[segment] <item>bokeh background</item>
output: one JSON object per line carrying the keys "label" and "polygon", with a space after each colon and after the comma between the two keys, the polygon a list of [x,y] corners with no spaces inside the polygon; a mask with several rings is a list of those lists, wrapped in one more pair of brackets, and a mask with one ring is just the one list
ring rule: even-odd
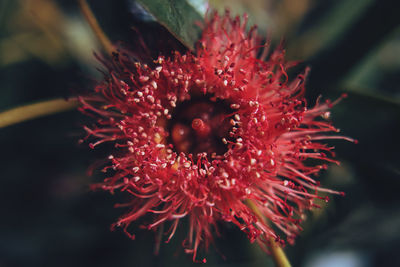
{"label": "bokeh background", "polygon": [[[333,109],[332,118],[343,134],[360,140],[357,145],[342,141],[332,142],[342,166],[333,166],[320,177],[324,185],[347,192],[345,197],[335,197],[320,209],[309,213],[303,232],[293,247],[288,246],[286,250],[293,266],[315,267],[324,266],[400,266],[400,159],[399,155],[400,121],[400,20],[397,1],[375,0],[234,0],[230,1],[212,0],[207,4],[221,10],[227,5],[236,14],[248,12],[251,23],[258,23],[261,34],[270,36],[275,44],[284,38],[289,59],[303,61],[293,73],[307,66],[312,68],[307,84],[309,102],[313,103],[318,96],[335,99],[345,92],[350,96]],[[87,166],[107,155],[107,146],[94,151],[77,142],[84,134],[82,126],[88,119],[76,111],[69,111],[0,129],[1,154],[0,203],[0,267],[28,266],[195,266],[180,246],[186,230],[184,225],[170,244],[162,244],[159,256],[154,255],[154,233],[137,228],[137,239],[133,242],[119,230],[111,232],[109,226],[124,211],[112,208],[120,196],[112,196],[107,193],[90,191],[87,185],[102,178],[102,173],[87,176]],[[66,97],[88,90],[99,77],[98,64],[93,56],[93,51],[101,51],[101,47],[81,13],[76,1],[58,0],[1,0],[0,8],[0,111],[23,104],[58,97]],[[117,1],[94,0],[88,1],[101,25],[112,41],[133,42],[138,39],[132,27],[138,29],[155,55],[170,48],[170,43],[184,49],[171,34],[131,0]],[[233,226],[224,224],[221,228],[222,235],[207,253],[208,266],[273,266],[272,260],[255,245],[249,243],[245,235]],[[193,0],[189,3],[201,15],[207,5],[206,1]],[[167,1],[171,5],[184,0]]]}

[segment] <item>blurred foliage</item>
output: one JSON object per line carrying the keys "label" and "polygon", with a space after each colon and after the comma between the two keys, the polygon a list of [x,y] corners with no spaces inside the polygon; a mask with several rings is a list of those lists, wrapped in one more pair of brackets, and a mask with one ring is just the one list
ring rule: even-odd
{"label": "blurred foliage", "polygon": [[[336,197],[326,206],[309,214],[304,232],[293,247],[287,246],[288,255],[294,266],[400,266],[400,234],[399,230],[400,218],[400,160],[399,156],[400,116],[400,19],[395,1],[367,0],[263,0],[231,0],[228,8],[235,14],[247,12],[252,23],[257,23],[262,34],[269,33],[275,44],[285,37],[288,58],[304,60],[295,71],[311,65],[312,72],[308,80],[308,95],[311,105],[320,94],[325,98],[336,98],[344,91],[350,96],[332,109],[332,119],[345,135],[356,138],[361,142],[357,145],[342,142],[332,142],[343,165],[331,167],[322,177],[323,184],[346,192],[346,198]],[[93,162],[106,154],[108,148],[92,151],[76,142],[84,134],[80,127],[88,119],[73,111],[13,126],[0,131],[1,140],[2,184],[0,191],[2,220],[0,230],[0,266],[192,266],[191,259],[182,252],[180,241],[185,232],[184,225],[170,244],[162,244],[159,256],[153,256],[154,234],[137,229],[137,240],[131,241],[120,231],[110,232],[108,227],[122,211],[112,208],[118,197],[101,192],[88,192],[88,183],[101,178],[102,174],[86,176],[86,169]],[[27,102],[56,97],[65,97],[90,87],[98,74],[95,70],[99,64],[93,59],[93,51],[98,51],[100,46],[82,16],[75,1],[57,0],[2,0],[0,4],[0,109],[7,109]],[[206,1],[117,1],[89,1],[101,25],[112,41],[121,41],[135,48],[139,32],[152,52],[152,56],[191,47],[199,32],[193,22],[198,20],[206,8]],[[232,226],[223,224],[221,228],[221,236],[207,254],[208,266],[269,266],[273,262],[255,245],[250,244],[244,234]],[[226,1],[211,0],[209,5],[220,10],[225,9]]]}
{"label": "blurred foliage", "polygon": [[98,46],[93,34],[82,17],[78,16],[80,14],[65,14],[64,12],[56,2],[49,0],[38,0],[10,1],[6,0],[2,2],[2,12],[6,14],[7,20],[3,20],[1,25],[2,31],[0,43],[0,65],[14,64],[36,58],[50,65],[57,66],[61,65],[70,57],[75,57],[79,63],[87,64],[94,63],[92,51],[97,50]]}

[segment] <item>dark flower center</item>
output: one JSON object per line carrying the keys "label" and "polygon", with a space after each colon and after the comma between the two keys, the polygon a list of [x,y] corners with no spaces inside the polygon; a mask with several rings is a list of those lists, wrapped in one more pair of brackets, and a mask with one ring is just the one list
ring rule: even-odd
{"label": "dark flower center", "polygon": [[221,140],[224,138],[228,139],[231,128],[230,120],[233,111],[225,101],[206,98],[199,98],[181,102],[174,110],[169,126],[170,140],[177,152],[191,153],[195,156],[199,153],[206,152],[209,157],[213,155],[223,155],[227,150],[227,145]]}

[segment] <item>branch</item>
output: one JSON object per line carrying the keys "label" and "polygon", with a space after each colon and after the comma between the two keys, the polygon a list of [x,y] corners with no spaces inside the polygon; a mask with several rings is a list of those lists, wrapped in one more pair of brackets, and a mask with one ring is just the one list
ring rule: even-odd
{"label": "branch", "polygon": [[54,99],[17,107],[0,113],[0,128],[2,128],[15,124],[36,118],[57,113],[73,109],[78,106],[78,101],[75,99],[66,100],[64,99]]}
{"label": "branch", "polygon": [[[273,238],[269,238],[269,245],[274,262],[277,267],[291,267],[291,265],[289,261],[282,248],[277,243]],[[255,215],[261,220],[264,222],[266,221],[265,217],[263,215],[253,201],[252,201],[248,199],[246,202],[249,208],[254,211]]]}
{"label": "branch", "polygon": [[86,0],[78,0],[79,5],[82,13],[92,29],[99,41],[102,45],[105,51],[110,55],[111,55],[114,50],[111,42],[107,36],[103,31],[100,26],[97,20],[88,4]]}

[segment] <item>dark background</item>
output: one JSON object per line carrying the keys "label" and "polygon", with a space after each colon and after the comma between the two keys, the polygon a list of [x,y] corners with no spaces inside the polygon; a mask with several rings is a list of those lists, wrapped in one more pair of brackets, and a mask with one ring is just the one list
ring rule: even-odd
{"label": "dark background", "polygon": [[[400,166],[399,162],[400,112],[400,18],[396,1],[366,0],[344,0],[240,1],[236,0],[228,3],[234,14],[246,11],[253,22],[258,24],[262,33],[269,32],[276,44],[284,35],[289,59],[303,60],[298,70],[311,65],[312,71],[308,81],[308,97],[311,103],[321,94],[326,98],[336,99],[343,91],[350,95],[332,110],[332,119],[343,134],[360,140],[357,145],[342,141],[332,142],[342,166],[333,166],[322,175],[322,183],[328,187],[347,192],[345,197],[334,197],[330,203],[309,214],[304,231],[293,247],[287,246],[287,252],[293,266],[400,266]],[[181,244],[186,230],[183,225],[170,244],[161,244],[160,256],[154,256],[154,233],[137,229],[137,239],[133,242],[119,230],[111,232],[109,227],[123,211],[112,207],[120,198],[103,192],[91,192],[88,187],[90,183],[101,180],[102,174],[87,175],[88,166],[108,153],[106,147],[92,151],[85,145],[79,145],[77,141],[85,135],[81,127],[88,119],[75,110],[0,129],[1,150],[0,207],[0,266],[192,266],[191,257],[184,254]],[[23,1],[1,0],[0,8],[0,111],[23,104],[58,97],[68,97],[91,87],[94,80],[100,77],[96,69],[99,65],[94,59],[92,52],[100,50],[100,46],[80,13],[75,1],[28,0]],[[131,26],[138,28],[155,55],[160,51],[168,52],[172,45],[184,49],[168,32],[137,9],[131,1],[89,1],[103,28],[113,41],[134,42],[136,38]],[[272,266],[270,258],[255,245],[251,245],[244,234],[231,225],[222,224],[222,235],[207,253],[208,266]],[[225,2],[213,0],[212,7],[223,8]],[[166,44],[160,47],[160,39]],[[202,1],[191,1],[201,5]]]}

